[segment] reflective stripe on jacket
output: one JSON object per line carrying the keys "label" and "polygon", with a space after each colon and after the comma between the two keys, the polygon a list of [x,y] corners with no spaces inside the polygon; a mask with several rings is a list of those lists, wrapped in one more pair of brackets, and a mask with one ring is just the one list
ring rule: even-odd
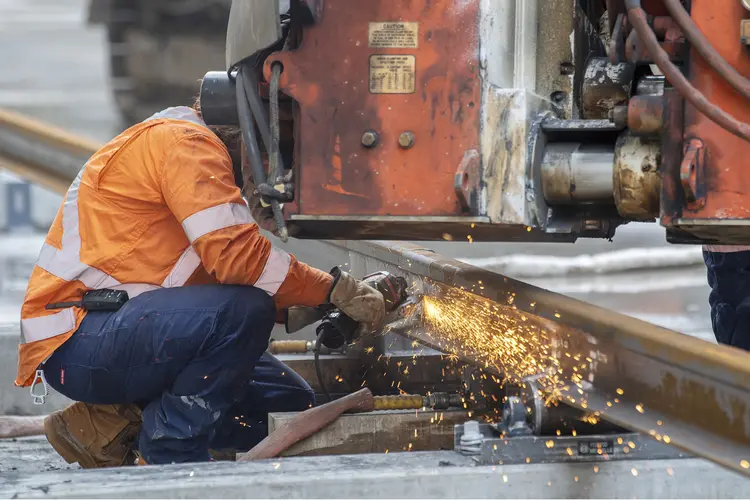
{"label": "reflective stripe on jacket", "polygon": [[291,255],[274,247],[259,232],[235,182],[230,155],[224,145],[191,108],[179,107],[166,110],[125,131],[97,152],[84,166],[69,189],[48,234],[30,279],[21,313],[21,340],[16,385],[31,385],[36,368],[74,333],[86,312],[76,307],[54,311],[46,310],[46,304],[78,300],[86,290],[105,288],[125,289],[131,298],[155,288],[213,283],[253,285],[273,296],[279,310],[294,305],[316,306],[326,301],[332,282],[330,275],[299,262]]}

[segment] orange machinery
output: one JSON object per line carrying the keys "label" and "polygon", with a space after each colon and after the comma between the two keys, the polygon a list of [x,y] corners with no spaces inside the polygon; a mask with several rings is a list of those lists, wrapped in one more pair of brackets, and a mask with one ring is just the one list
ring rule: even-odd
{"label": "orange machinery", "polygon": [[579,237],[611,238],[618,226],[631,221],[661,221],[671,242],[750,244],[750,171],[740,163],[750,156],[750,81],[750,3],[746,0],[575,0],[293,0],[287,11],[265,2],[234,2],[228,30],[226,71],[209,73],[204,80],[201,99],[205,118],[210,125],[243,125],[258,188],[294,237],[324,239],[356,239],[572,241]]}

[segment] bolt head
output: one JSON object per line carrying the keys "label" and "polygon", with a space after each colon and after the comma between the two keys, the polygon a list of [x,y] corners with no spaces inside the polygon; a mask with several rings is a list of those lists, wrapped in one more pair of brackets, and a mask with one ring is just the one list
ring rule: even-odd
{"label": "bolt head", "polygon": [[363,146],[368,147],[366,148],[371,148],[376,146],[378,142],[378,134],[374,131],[369,130],[364,132],[361,141]]}
{"label": "bolt head", "polygon": [[402,132],[399,137],[399,144],[402,148],[406,149],[411,148],[414,144],[415,140],[414,135],[410,132]]}

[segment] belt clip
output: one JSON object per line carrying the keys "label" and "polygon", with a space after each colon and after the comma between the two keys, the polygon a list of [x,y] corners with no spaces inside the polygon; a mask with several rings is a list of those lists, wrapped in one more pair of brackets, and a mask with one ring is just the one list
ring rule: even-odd
{"label": "belt clip", "polygon": [[[37,368],[36,372],[35,377],[30,388],[30,393],[33,399],[33,405],[42,405],[44,404],[49,393],[48,388],[47,382],[43,370]],[[39,383],[41,383],[43,388],[43,394],[37,394],[34,392],[35,386]]]}

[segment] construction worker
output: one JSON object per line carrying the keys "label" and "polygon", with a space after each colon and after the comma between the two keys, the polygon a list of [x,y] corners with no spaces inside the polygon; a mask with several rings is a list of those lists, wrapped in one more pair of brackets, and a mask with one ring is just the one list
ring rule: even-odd
{"label": "construction worker", "polygon": [[708,282],[711,288],[709,299],[711,310],[711,318],[714,334],[718,343],[743,349],[750,350],[750,247],[744,246],[719,246],[704,246],[703,253],[708,272]]}
{"label": "construction worker", "polygon": [[[274,322],[293,306],[313,307],[330,303],[363,324],[377,324],[385,314],[382,294],[339,269],[327,274],[299,262],[261,235],[239,187],[243,157],[239,131],[205,126],[198,106],[167,109],[120,134],[91,157],[72,184],[45,241],[29,283],[22,310],[17,386],[28,386],[43,399],[48,384],[77,403],[45,419],[45,431],[52,446],[69,462],[92,468],[130,463],[134,446],[142,463],[155,464],[208,461],[212,450],[247,450],[266,436],[268,412],[304,410],[314,404],[314,393],[302,378],[265,351]],[[86,291],[101,289],[126,291],[130,299],[117,310],[98,311],[64,303],[81,300]],[[264,217],[256,198],[249,202],[259,217]]]}

